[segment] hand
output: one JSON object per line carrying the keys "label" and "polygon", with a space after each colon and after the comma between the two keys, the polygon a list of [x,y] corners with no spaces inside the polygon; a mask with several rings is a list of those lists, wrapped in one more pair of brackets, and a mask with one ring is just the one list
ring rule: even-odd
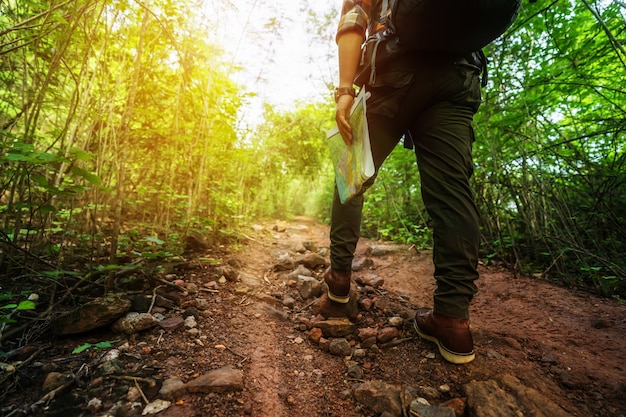
{"label": "hand", "polygon": [[350,110],[351,110],[354,101],[353,97],[347,94],[339,96],[337,103],[336,112],[336,120],[339,131],[344,141],[349,146],[352,142],[353,137],[352,133],[352,129],[349,123]]}

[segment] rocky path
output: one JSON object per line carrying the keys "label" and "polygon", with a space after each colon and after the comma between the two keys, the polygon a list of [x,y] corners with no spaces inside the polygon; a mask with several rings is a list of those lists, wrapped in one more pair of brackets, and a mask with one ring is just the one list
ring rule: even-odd
{"label": "rocky path", "polygon": [[[258,225],[243,236],[243,246],[216,262],[208,254],[176,266],[163,277],[186,291],[172,297],[176,302],[148,309],[155,322],[142,331],[124,331],[119,322],[99,331],[33,344],[28,365],[17,365],[21,373],[5,380],[21,389],[3,399],[2,415],[81,416],[155,415],[160,416],[340,416],[505,417],[533,416],[626,417],[626,365],[622,355],[626,344],[626,305],[557,287],[535,279],[516,277],[505,271],[481,266],[480,292],[472,305],[472,323],[478,359],[463,367],[444,362],[433,344],[416,338],[410,321],[417,307],[430,306],[433,287],[431,255],[404,246],[365,241],[360,242],[354,266],[358,286],[354,303],[345,314],[335,314],[320,295],[319,280],[328,260],[327,228],[305,218],[291,222]],[[112,347],[70,354],[77,345],[113,340]]]}

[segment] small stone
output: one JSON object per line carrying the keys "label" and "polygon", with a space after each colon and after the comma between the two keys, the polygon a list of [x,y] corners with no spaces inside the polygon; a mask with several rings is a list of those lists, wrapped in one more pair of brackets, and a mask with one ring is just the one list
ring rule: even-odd
{"label": "small stone", "polygon": [[326,265],[326,261],[322,256],[317,253],[311,253],[306,255],[302,258],[302,262],[305,266],[305,267],[314,269],[315,268],[320,266],[324,266]]}
{"label": "small stone", "polygon": [[390,341],[399,336],[399,332],[397,328],[395,327],[387,327],[380,330],[377,335],[377,339],[380,343],[384,343]]}
{"label": "small stone", "polygon": [[113,331],[118,333],[133,334],[149,329],[157,325],[157,321],[150,313],[144,313],[130,312],[124,317],[118,320],[113,324],[112,329]]}
{"label": "small stone", "polygon": [[183,326],[185,322],[185,321],[182,317],[176,316],[177,317],[173,317],[165,319],[159,322],[159,326],[165,330],[169,330],[170,331],[175,330]]}
{"label": "small stone", "polygon": [[184,321],[184,325],[189,329],[195,328],[197,327],[197,323],[195,318],[192,314],[191,316],[186,317]]}
{"label": "small stone", "polygon": [[97,398],[93,398],[88,401],[86,408],[87,411],[91,413],[95,413],[99,412],[102,408],[103,403],[101,402],[103,401]]}
{"label": "small stone", "polygon": [[282,305],[290,309],[292,309],[295,307],[295,303],[296,303],[295,299],[289,296],[285,296],[282,301]]}
{"label": "small stone", "polygon": [[402,416],[402,406],[400,400],[400,391],[398,387],[388,384],[383,381],[376,380],[374,381],[366,381],[355,388],[354,395],[357,401],[371,409],[375,413],[379,415],[386,412],[394,416]]}
{"label": "small stone", "polygon": [[170,400],[174,400],[177,395],[181,392],[185,390],[185,384],[180,378],[176,377],[172,377],[164,380],[160,390],[159,391],[159,396],[166,399]]}
{"label": "small stone", "polygon": [[396,317],[390,317],[388,320],[389,325],[392,327],[400,328],[403,324],[404,320],[402,317]]}
{"label": "small stone", "polygon": [[318,327],[313,327],[309,332],[309,339],[313,342],[317,344],[318,344],[323,334],[322,335],[322,330]]}
{"label": "small stone", "polygon": [[466,404],[464,400],[460,398],[454,398],[441,404],[440,405],[441,407],[445,407],[450,408],[453,410],[456,417],[463,417],[465,414]]}
{"label": "small stone", "polygon": [[353,271],[361,271],[366,269],[371,268],[375,265],[372,259],[365,257],[361,257],[359,258],[355,258],[352,263],[351,267]]}
{"label": "small stone", "polygon": [[156,400],[148,404],[147,404],[142,413],[142,415],[156,414],[160,412],[165,410],[171,406],[171,402],[159,399],[156,399]]}
{"label": "small stone", "polygon": [[192,393],[202,392],[202,393],[238,391],[243,389],[243,371],[234,369],[230,367],[224,367],[209,372],[187,383],[187,390]]}
{"label": "small stone", "polygon": [[128,390],[127,394],[126,395],[126,400],[132,403],[134,402],[141,401],[141,392],[137,387],[133,386],[131,386]]}
{"label": "small stone", "polygon": [[361,308],[365,311],[370,311],[373,306],[374,302],[373,300],[368,298],[363,298],[365,299],[360,300],[359,304]]}
{"label": "small stone", "polygon": [[357,331],[357,335],[360,340],[364,340],[372,337],[376,337],[378,331],[374,328],[368,327],[364,327],[366,328],[359,328]]}
{"label": "small stone", "polygon": [[196,299],[195,301],[195,305],[197,309],[203,311],[209,309],[210,307],[209,301],[205,299]]}
{"label": "small stone", "polygon": [[68,380],[68,376],[59,372],[50,372],[46,377],[41,388],[43,392],[48,392],[53,390],[59,387],[64,384]]}
{"label": "small stone", "polygon": [[370,348],[375,345],[377,340],[376,336],[371,336],[373,337],[369,337],[361,342],[361,347],[366,349]]}
{"label": "small stone", "polygon": [[321,289],[321,283],[316,278],[300,275],[297,280],[297,287],[302,297],[305,299],[312,297],[316,297],[320,295]]}
{"label": "small stone", "polygon": [[320,328],[322,332],[325,337],[342,337],[354,333],[356,328],[355,324],[349,321],[348,319],[341,318],[339,319],[331,319],[318,322],[315,323],[315,326]]}
{"label": "small stone", "polygon": [[360,276],[356,278],[357,283],[358,283],[365,286],[369,286],[373,288],[380,288],[384,283],[384,279],[377,275],[372,273],[367,273],[365,274]]}
{"label": "small stone", "polygon": [[362,379],[364,375],[364,373],[362,369],[357,364],[353,364],[348,367],[347,374],[350,378],[358,379]]}
{"label": "small stone", "polygon": [[332,354],[340,356],[349,356],[351,352],[351,347],[349,342],[344,338],[337,338],[330,341],[329,350]]}
{"label": "small stone", "polygon": [[323,337],[321,338],[320,339],[318,345],[322,351],[328,351],[329,349],[330,344],[330,340]]}

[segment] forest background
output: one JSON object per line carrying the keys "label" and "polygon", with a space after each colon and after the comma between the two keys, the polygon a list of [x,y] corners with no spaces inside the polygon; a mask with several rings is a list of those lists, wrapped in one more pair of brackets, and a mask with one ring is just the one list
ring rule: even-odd
{"label": "forest background", "polygon": [[[214,18],[206,2],[195,0],[72,0],[60,1],[2,0],[0,12],[0,298],[11,303],[5,310],[30,307],[26,298],[34,284],[72,288],[92,284],[104,272],[149,262],[153,265],[184,258],[185,240],[194,235],[213,245],[238,245],[245,237],[245,228],[260,220],[305,215],[328,221],[334,179],[324,132],[333,125],[334,105],[331,92],[337,79],[334,33],[338,19],[338,1],[322,13],[302,1],[297,4],[311,34],[306,47],[325,51],[325,60],[293,63],[304,68],[315,66],[322,90],[316,100],[300,101],[285,109],[268,103],[255,123],[244,122],[257,93],[237,75],[246,69],[237,60],[234,45],[221,44],[216,34],[228,30],[226,21]],[[626,5],[619,1],[555,0],[523,3],[522,14],[506,34],[484,50],[489,59],[489,83],[483,90],[484,102],[476,118],[475,169],[473,184],[481,216],[483,262],[502,264],[518,272],[618,299],[626,300]],[[362,231],[366,237],[399,241],[425,250],[431,246],[430,222],[420,197],[419,179],[413,153],[397,146],[367,196]],[[287,37],[279,18],[268,18],[258,36],[258,50],[270,52],[273,38]],[[213,6],[225,9],[235,7],[229,0],[213,0]],[[0,321],[10,322],[9,314],[0,315]],[[280,72],[265,76],[281,78]]]}

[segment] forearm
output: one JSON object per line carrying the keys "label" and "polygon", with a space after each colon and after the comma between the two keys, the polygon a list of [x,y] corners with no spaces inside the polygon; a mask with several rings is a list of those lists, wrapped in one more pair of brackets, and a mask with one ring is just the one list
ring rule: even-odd
{"label": "forearm", "polygon": [[359,64],[361,53],[361,45],[364,40],[362,35],[357,32],[348,32],[341,35],[337,40],[339,64],[339,87],[352,87],[354,78]]}

